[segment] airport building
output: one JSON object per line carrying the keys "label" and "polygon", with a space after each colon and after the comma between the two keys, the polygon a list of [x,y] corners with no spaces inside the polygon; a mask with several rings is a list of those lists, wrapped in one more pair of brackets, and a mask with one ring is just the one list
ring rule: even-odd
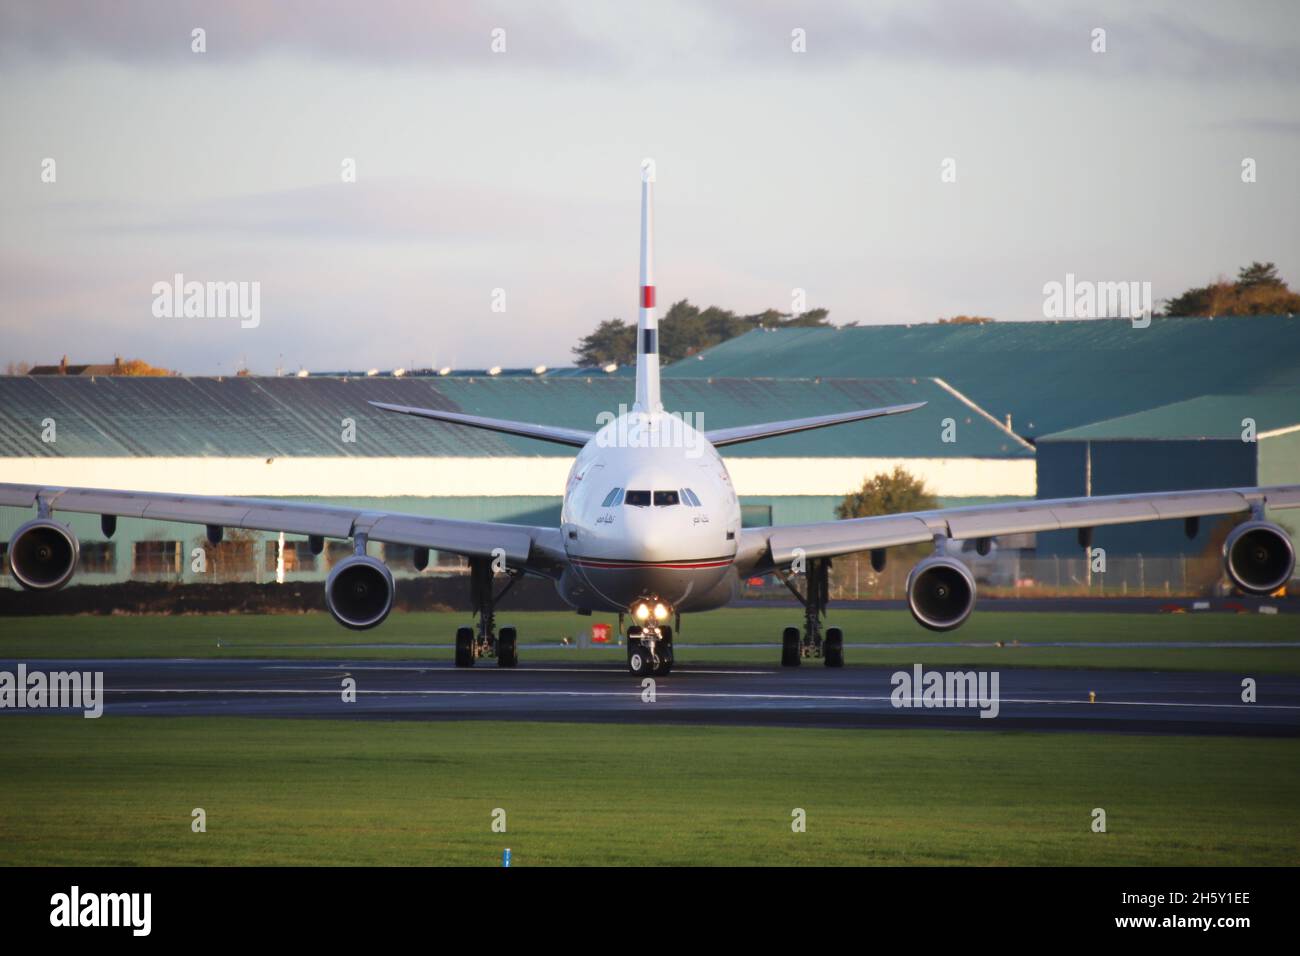
{"label": "airport building", "polygon": [[940,378],[1030,442],[1042,436],[1203,396],[1234,394],[1277,394],[1294,400],[1300,389],[1300,316],[1273,315],[1206,318],[1155,318],[1143,329],[1126,319],[1092,319],[974,324],[934,324],[792,329],[750,332],[664,369],[667,378],[754,377],[843,377],[866,378],[921,376]]}
{"label": "airport building", "polygon": [[[143,378],[69,375],[0,377],[0,481],[309,500],[447,517],[533,524],[556,524],[573,450],[560,446],[381,412],[368,401],[437,408],[592,430],[632,399],[631,379],[596,374],[549,376]],[[950,386],[935,379],[665,381],[664,404],[698,428],[709,429],[911,402],[928,403],[911,414],[728,448],[728,466],[749,526],[828,520],[843,497],[868,477],[900,464],[923,479],[945,505],[1033,497],[1035,478],[1033,448]],[[83,543],[83,583],[192,579],[189,554],[204,545],[202,528],[162,522],[122,521],[112,541],[105,538],[95,516],[67,516]],[[204,580],[273,579],[281,556],[288,575],[323,576],[340,549],[316,559],[298,542],[230,530]],[[0,512],[0,540],[6,541],[29,515],[8,508]],[[385,555],[397,572],[414,573],[408,551],[391,545]],[[459,558],[437,556],[431,567],[457,567]]]}

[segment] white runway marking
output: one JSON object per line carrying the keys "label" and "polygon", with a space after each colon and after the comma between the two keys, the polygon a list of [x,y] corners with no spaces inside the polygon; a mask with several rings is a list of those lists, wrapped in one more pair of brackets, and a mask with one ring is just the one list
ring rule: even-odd
{"label": "white runway marking", "polygon": [[[630,697],[640,699],[640,688],[623,691],[513,691],[506,690],[365,689],[358,688],[355,693],[382,696],[466,696],[567,697]],[[1175,707],[1205,709],[1254,709],[1300,711],[1300,705],[1274,705],[1254,703],[1192,703],[1184,702],[1099,700],[1091,704],[1084,698],[1050,699],[1026,698],[1000,698],[1001,704],[1160,707]],[[856,702],[889,702],[892,696],[706,692],[658,691],[658,697],[761,700],[786,700]],[[121,694],[176,694],[311,695],[339,696],[340,690],[307,689],[238,688],[105,688],[105,692]],[[923,707],[919,698],[913,698],[913,706],[907,709],[933,710],[976,709],[970,708]]]}

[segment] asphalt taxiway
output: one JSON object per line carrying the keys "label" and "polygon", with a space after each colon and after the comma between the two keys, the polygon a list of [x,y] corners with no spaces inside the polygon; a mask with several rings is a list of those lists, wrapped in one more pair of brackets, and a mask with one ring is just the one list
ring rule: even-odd
{"label": "asphalt taxiway", "polygon": [[[792,669],[763,665],[677,665],[672,674],[655,678],[653,701],[640,681],[616,664],[526,663],[508,670],[489,662],[459,670],[449,662],[244,660],[25,660],[27,671],[100,671],[104,673],[105,716],[219,716],[335,719],[552,721],[797,726],[839,728],[1014,730],[1300,736],[1300,676],[1166,671],[1003,668],[998,673],[997,717],[980,717],[980,707],[895,707],[893,667],[827,668],[816,662]],[[1256,702],[1243,702],[1242,680],[1248,676],[1256,680]],[[347,681],[355,681],[355,701],[343,700]],[[1,661],[0,669],[14,671],[17,661]],[[35,712],[0,709],[0,719],[9,714]]]}

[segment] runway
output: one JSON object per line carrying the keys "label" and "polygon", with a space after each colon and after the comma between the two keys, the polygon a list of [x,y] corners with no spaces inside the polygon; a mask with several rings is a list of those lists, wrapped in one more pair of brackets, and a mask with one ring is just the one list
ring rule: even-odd
{"label": "runway", "polygon": [[[854,667],[832,670],[813,662],[792,670],[760,665],[678,665],[672,674],[655,678],[653,700],[637,679],[615,664],[522,663],[517,669],[502,669],[489,662],[471,669],[457,669],[447,661],[141,660],[25,660],[27,671],[102,671],[106,716],[207,716],[397,720],[478,720],[754,725],[874,729],[1050,730],[1096,732],[1300,736],[1300,676],[1128,670],[1004,669],[997,671],[997,708],[985,705],[925,707],[919,691],[903,694],[914,706],[900,708],[891,697],[897,668]],[[1242,702],[1242,679],[1249,675],[1257,680],[1257,702]],[[70,714],[65,710],[4,709],[0,714]],[[355,701],[343,700],[347,680],[355,681]],[[16,672],[17,661],[2,661],[0,670]]]}

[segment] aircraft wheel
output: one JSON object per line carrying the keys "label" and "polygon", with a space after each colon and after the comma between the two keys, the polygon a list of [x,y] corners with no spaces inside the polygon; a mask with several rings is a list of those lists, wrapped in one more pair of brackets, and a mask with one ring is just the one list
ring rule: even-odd
{"label": "aircraft wheel", "polygon": [[473,645],[474,639],[473,629],[467,626],[457,628],[455,640],[455,667],[472,667],[474,663]]}
{"label": "aircraft wheel", "polygon": [[827,629],[826,635],[823,646],[824,663],[826,667],[837,668],[843,667],[844,662],[843,651],[843,637],[842,630],[836,626]]}
{"label": "aircraft wheel", "polygon": [[670,626],[663,626],[661,630],[661,637],[657,649],[661,664],[660,673],[669,673],[674,658],[673,631]]}
{"label": "aircraft wheel", "polygon": [[639,677],[649,675],[653,669],[653,660],[639,639],[629,640],[628,649],[628,666],[632,674]]}
{"label": "aircraft wheel", "polygon": [[796,667],[800,665],[800,630],[795,627],[786,627],[783,632],[782,641],[782,658],[781,663],[783,667]]}
{"label": "aircraft wheel", "polygon": [[497,662],[499,667],[512,668],[518,664],[517,635],[516,627],[511,626],[503,626],[498,633],[496,649],[497,653]]}

